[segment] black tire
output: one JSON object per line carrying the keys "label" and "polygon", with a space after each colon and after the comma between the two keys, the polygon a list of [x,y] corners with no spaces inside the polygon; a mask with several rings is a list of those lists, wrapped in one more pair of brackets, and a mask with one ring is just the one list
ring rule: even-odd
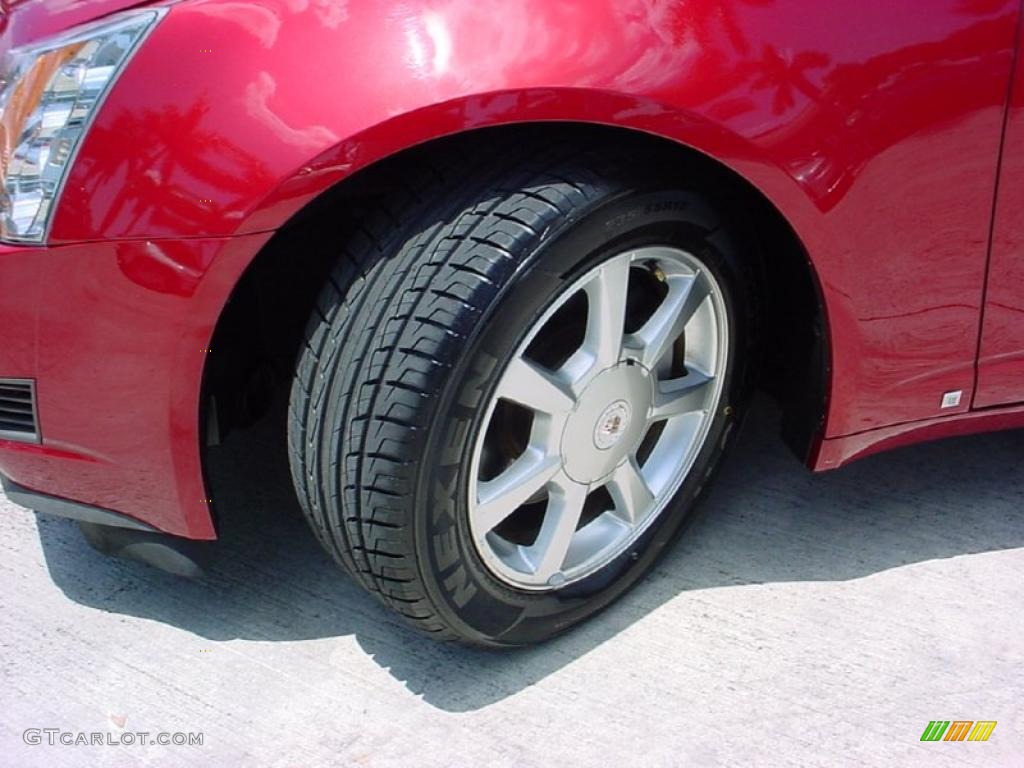
{"label": "black tire", "polygon": [[[505,147],[474,160],[454,156],[412,173],[406,198],[382,203],[348,242],[311,319],[292,388],[289,427],[291,470],[302,506],[320,541],[356,580],[418,628],[438,638],[492,646],[522,645],[545,639],[591,616],[638,581],[681,528],[735,431],[748,392],[752,304],[750,284],[734,238],[707,196],[640,169],[658,166],[626,153],[555,148]],[[666,510],[622,556],[592,575],[556,591],[536,592],[517,590],[491,575],[469,537],[465,502],[469,454],[489,392],[507,358],[518,345],[529,323],[564,285],[612,249],[654,243],[671,243],[694,254],[712,271],[722,287],[730,322],[730,356],[720,406],[694,467]]]}

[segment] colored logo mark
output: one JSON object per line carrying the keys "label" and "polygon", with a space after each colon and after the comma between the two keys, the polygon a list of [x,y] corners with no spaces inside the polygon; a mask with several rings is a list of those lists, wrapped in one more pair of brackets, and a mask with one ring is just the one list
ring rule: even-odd
{"label": "colored logo mark", "polygon": [[998,721],[930,721],[919,740],[924,741],[988,741]]}

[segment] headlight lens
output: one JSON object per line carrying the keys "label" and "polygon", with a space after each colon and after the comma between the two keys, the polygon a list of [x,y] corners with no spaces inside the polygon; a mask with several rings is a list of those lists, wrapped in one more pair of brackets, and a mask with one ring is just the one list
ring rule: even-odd
{"label": "headlight lens", "polygon": [[0,239],[21,242],[43,242],[60,186],[91,120],[104,96],[133,51],[161,15],[160,10],[128,13],[106,22],[79,29],[37,45],[8,51],[0,68]]}

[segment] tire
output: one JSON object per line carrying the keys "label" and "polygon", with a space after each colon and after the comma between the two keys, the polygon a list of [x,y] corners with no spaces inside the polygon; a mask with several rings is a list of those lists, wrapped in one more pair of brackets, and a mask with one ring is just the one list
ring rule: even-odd
{"label": "tire", "polygon": [[[659,166],[630,152],[576,150],[565,146],[527,146],[502,146],[476,158],[452,155],[405,174],[406,190],[366,215],[338,262],[310,320],[291,392],[289,430],[291,469],[303,510],[321,543],[356,580],[420,630],[440,639],[485,646],[513,646],[539,642],[593,615],[638,581],[683,526],[732,437],[748,395],[752,290],[737,244],[710,197],[643,169]],[[645,522],[617,533],[623,485],[608,481],[607,492],[584,490],[587,505],[602,495],[596,519],[610,531],[578,569],[555,570],[545,583],[501,555],[526,561],[530,533],[518,531],[523,547],[475,529],[483,504],[481,457],[504,468],[516,460],[511,449],[493,449],[495,413],[516,406],[496,396],[515,360],[532,361],[529,334],[562,333],[560,321],[537,325],[547,312],[577,312],[579,300],[568,287],[624,257],[630,302],[636,293],[656,308],[683,278],[632,260],[650,252],[713,283],[712,311],[719,359],[713,401],[701,412],[703,439],[689,447],[688,462],[661,497],[644,495]],[[601,414],[592,445],[561,426],[564,456],[583,451],[573,468],[588,484],[592,475],[640,467],[642,444],[622,460],[618,443],[602,454],[596,444],[639,434],[628,403]],[[632,361],[587,374],[609,391],[622,384],[647,397]],[[585,431],[582,403],[598,384],[579,385],[584,393],[558,425]],[[566,483],[544,486],[546,498],[516,509],[517,521],[531,504],[550,508]],[[529,434],[549,417],[538,411],[512,421]],[[652,449],[668,467],[677,460],[658,437]],[[689,354],[673,341],[669,358]]]}

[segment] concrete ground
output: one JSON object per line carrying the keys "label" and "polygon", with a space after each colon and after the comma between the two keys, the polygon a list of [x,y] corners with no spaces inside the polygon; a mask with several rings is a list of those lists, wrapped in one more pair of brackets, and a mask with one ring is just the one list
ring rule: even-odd
{"label": "concrete ground", "polygon": [[[690,532],[635,591],[586,626],[541,647],[502,655],[438,646],[410,632],[339,573],[305,529],[278,471],[247,456],[215,457],[226,536],[223,557],[204,581],[186,582],[134,563],[105,559],[88,548],[71,522],[31,514],[0,498],[0,766],[138,765],[283,766],[712,766],[1024,766],[1024,431],[993,434],[904,449],[820,477],[809,474],[782,449],[770,408],[760,406]],[[71,746],[23,743],[28,727],[104,733],[203,732],[203,746]],[[932,720],[998,720],[988,743],[919,742],[927,723]],[[271,439],[266,428],[247,440]]]}

